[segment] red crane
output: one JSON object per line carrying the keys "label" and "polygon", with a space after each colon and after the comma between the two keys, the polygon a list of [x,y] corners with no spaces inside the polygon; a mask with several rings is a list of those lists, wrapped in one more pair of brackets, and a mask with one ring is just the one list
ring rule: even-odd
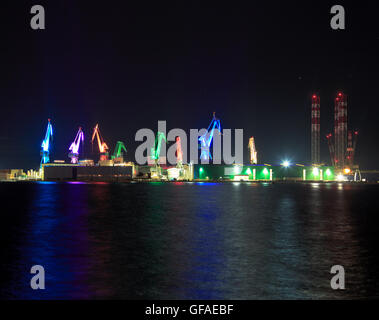
{"label": "red crane", "polygon": [[108,152],[109,148],[102,138],[98,124],[96,124],[92,137],[91,144],[92,142],[92,147],[95,138],[96,136],[97,140],[100,154],[100,161],[108,160],[109,154]]}

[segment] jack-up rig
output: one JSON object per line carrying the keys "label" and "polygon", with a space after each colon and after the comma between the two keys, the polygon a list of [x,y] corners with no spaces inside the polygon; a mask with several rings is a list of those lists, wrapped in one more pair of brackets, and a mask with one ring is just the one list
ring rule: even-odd
{"label": "jack-up rig", "polygon": [[332,165],[342,174],[353,174],[353,171],[360,173],[357,165],[354,164],[354,159],[358,134],[357,130],[353,131],[348,129],[347,122],[347,100],[346,95],[341,92],[339,92],[335,100],[334,117],[334,142],[332,133],[327,134],[326,138],[327,138],[330,156]]}
{"label": "jack-up rig", "polygon": [[71,145],[69,149],[70,152],[68,156],[71,158],[71,163],[74,164],[78,164],[79,154],[80,143],[84,141],[84,135],[81,127],[79,127],[79,129],[74,140]]}
{"label": "jack-up rig", "polygon": [[346,166],[352,166],[354,157],[358,131],[353,132],[347,129],[347,101],[346,97],[343,93],[339,93],[335,100],[334,125],[334,143],[330,132],[327,136],[332,165],[341,169],[342,169]]}
{"label": "jack-up rig", "polygon": [[214,130],[217,129],[219,134],[221,134],[221,125],[220,120],[216,118],[215,113],[214,111],[213,113],[213,117],[209,126],[206,133],[199,137],[200,146],[201,152],[200,159],[202,160],[209,161],[209,159],[212,159],[210,151],[210,146],[211,146],[214,134]]}
{"label": "jack-up rig", "polygon": [[48,123],[46,132],[44,140],[42,141],[41,148],[41,165],[44,164],[51,162],[50,161],[50,157],[49,157],[51,142],[53,138],[53,131],[50,118],[49,120],[48,118]]}
{"label": "jack-up rig", "polygon": [[109,148],[102,138],[98,124],[97,123],[94,129],[91,141],[92,145],[92,150],[95,137],[97,138],[98,146],[100,154],[100,161],[104,161],[108,160],[109,154],[108,152]]}

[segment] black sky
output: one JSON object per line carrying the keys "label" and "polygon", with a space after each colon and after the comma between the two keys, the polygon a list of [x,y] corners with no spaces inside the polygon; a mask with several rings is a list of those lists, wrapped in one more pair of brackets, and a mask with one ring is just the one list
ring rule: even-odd
{"label": "black sky", "polygon": [[[317,1],[291,1],[210,3],[186,1],[167,2],[123,1],[55,1],[16,1],[2,2],[0,78],[1,114],[0,123],[0,168],[18,167],[29,168],[38,167],[40,147],[48,117],[52,118],[55,132],[52,158],[68,160],[67,151],[79,125],[83,126],[87,140],[86,151],[89,151],[89,136],[94,125],[99,122],[105,141],[113,148],[117,140],[125,141],[128,149],[128,157],[133,160],[136,146],[134,135],[139,128],[150,128],[157,131],[157,120],[167,120],[167,128],[202,128],[208,125],[215,110],[224,128],[243,128],[246,148],[249,136],[255,136],[260,160],[267,163],[275,163],[286,157],[296,162],[310,162],[310,96],[315,92],[321,95],[321,108],[322,160],[329,163],[329,156],[325,136],[333,127],[333,98],[340,89],[348,95],[349,127],[360,131],[357,147],[357,160],[362,168],[379,168],[378,129],[379,21],[379,12],[374,3],[340,2],[346,8],[346,31],[335,31],[330,28],[330,9],[334,2],[321,4]],[[43,4],[46,11],[46,30],[36,32],[30,28],[30,9],[33,4]],[[245,160],[249,152],[245,147]]]}

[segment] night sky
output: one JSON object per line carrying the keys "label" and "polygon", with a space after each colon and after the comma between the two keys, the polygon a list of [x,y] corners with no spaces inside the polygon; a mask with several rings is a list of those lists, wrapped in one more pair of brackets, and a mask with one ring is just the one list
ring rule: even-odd
{"label": "night sky", "polygon": [[[97,122],[112,152],[117,140],[124,141],[128,149],[128,160],[134,161],[134,152],[139,143],[134,141],[135,132],[142,127],[157,131],[157,120],[167,120],[167,129],[176,128],[188,129],[207,127],[215,110],[224,128],[244,128],[245,161],[248,161],[248,137],[255,136],[259,162],[275,164],[286,158],[298,163],[310,163],[310,113],[311,94],[318,93],[321,98],[321,160],[329,164],[330,160],[325,135],[333,130],[334,97],[340,89],[348,95],[348,124],[351,129],[360,129],[356,158],[362,169],[379,169],[379,97],[379,21],[379,8],[356,0],[353,4],[339,1],[321,4],[317,1],[248,1],[249,5],[234,1],[209,3],[188,1],[153,1],[154,5],[144,1],[82,1],[55,0],[51,1],[2,1],[1,9],[0,138],[0,168],[38,168],[40,159],[40,145],[46,130],[47,119],[51,117],[55,132],[52,159],[68,159],[68,149],[79,127],[83,127],[86,138],[85,156],[91,157],[89,138]],[[346,12],[346,30],[336,31],[330,28],[330,7],[335,4],[344,4]],[[31,30],[30,25],[30,7],[35,4],[44,5],[46,12],[46,30]]]}

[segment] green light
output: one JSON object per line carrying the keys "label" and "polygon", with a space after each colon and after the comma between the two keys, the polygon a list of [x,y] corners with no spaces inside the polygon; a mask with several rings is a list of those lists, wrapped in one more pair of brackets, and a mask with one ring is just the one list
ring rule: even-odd
{"label": "green light", "polygon": [[263,173],[265,175],[267,175],[269,173],[267,168],[264,168]]}
{"label": "green light", "polygon": [[250,175],[251,175],[251,170],[249,167],[246,171],[247,174]]}
{"label": "green light", "polygon": [[317,176],[319,173],[319,172],[318,168],[313,168],[313,175]]}
{"label": "green light", "polygon": [[326,171],[326,175],[329,176],[332,174],[330,169],[328,168]]}

